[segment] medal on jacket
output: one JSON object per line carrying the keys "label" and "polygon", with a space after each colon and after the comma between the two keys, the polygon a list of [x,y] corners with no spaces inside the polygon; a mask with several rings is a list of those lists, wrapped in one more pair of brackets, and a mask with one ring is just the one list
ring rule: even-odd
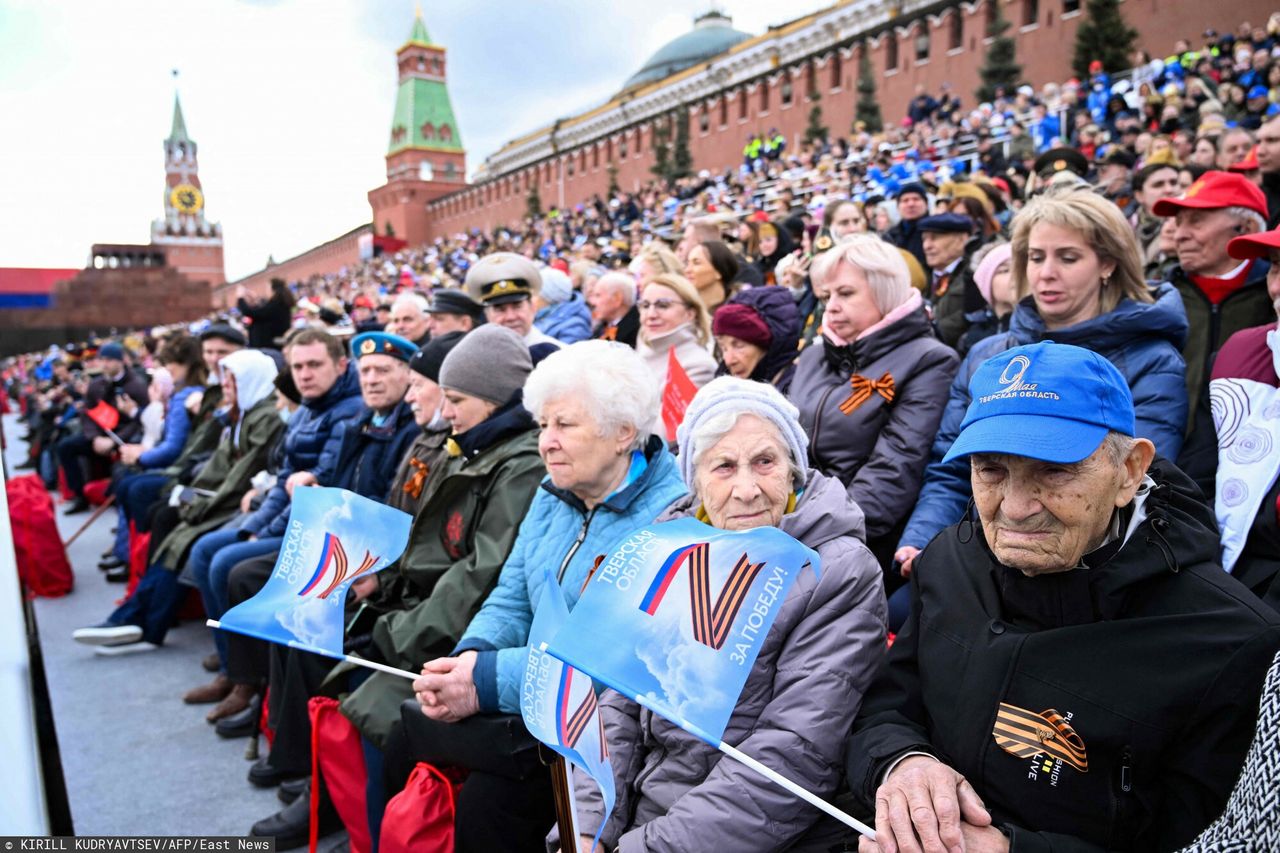
{"label": "medal on jacket", "polygon": [[874,392],[880,394],[887,403],[891,403],[895,395],[895,383],[890,373],[886,371],[879,380],[873,380],[855,373],[850,380],[852,391],[849,397],[839,404],[840,411],[847,416],[871,397]]}
{"label": "medal on jacket", "polygon": [[993,729],[994,740],[1001,749],[1019,758],[1030,758],[1044,753],[1054,759],[1060,759],[1082,773],[1088,772],[1088,767],[1085,744],[1066,719],[1053,708],[1037,713],[1001,702]]}

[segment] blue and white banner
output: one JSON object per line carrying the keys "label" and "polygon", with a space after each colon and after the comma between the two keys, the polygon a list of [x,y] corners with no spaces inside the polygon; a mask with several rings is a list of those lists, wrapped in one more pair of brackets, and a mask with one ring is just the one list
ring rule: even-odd
{"label": "blue and white banner", "polygon": [[[601,789],[604,819],[595,832],[593,849],[614,806],[616,797],[613,774],[595,690],[590,677],[546,653],[545,646],[561,629],[569,615],[563,594],[552,571],[547,567],[544,585],[529,635],[529,657],[521,694],[522,717],[529,732],[592,777]],[[573,841],[563,840],[563,849],[577,849]],[[578,827],[579,834],[591,828]]]}
{"label": "blue and white banner", "polygon": [[220,620],[221,628],[339,658],[343,657],[343,612],[346,591],[354,580],[385,568],[400,556],[407,544],[412,518],[408,514],[343,489],[310,487],[294,489],[288,524],[273,572],[263,589],[252,598],[228,610]]}
{"label": "blue and white banner", "polygon": [[793,582],[806,564],[820,571],[819,555],[780,530],[768,526],[746,531],[720,531],[691,518],[639,528],[598,567],[562,628],[548,644],[550,654],[587,673],[714,745],[719,742],[762,644]]}

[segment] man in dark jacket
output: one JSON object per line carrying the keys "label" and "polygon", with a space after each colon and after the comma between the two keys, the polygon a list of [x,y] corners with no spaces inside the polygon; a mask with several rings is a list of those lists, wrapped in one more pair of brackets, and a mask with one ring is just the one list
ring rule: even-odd
{"label": "man in dark jacket", "polygon": [[410,374],[408,363],[418,349],[412,342],[385,332],[359,334],[352,340],[351,349],[356,360],[365,410],[345,426],[338,456],[337,473],[332,485],[384,502],[406,451],[420,431],[410,406],[405,400]]}
{"label": "man in dark jacket", "polygon": [[1219,567],[1215,523],[1192,483],[1172,465],[1153,463],[1154,445],[1134,436],[1134,405],[1124,377],[1108,360],[1088,350],[1047,342],[1008,350],[979,367],[971,383],[972,403],[949,457],[970,457],[976,515],[938,535],[919,557],[913,577],[913,612],[890,652],[889,663],[865,699],[846,754],[850,787],[875,816],[881,848],[922,843],[929,849],[1035,850],[1174,849],[1186,844],[1221,813],[1250,744],[1263,677],[1280,642],[1280,619]]}
{"label": "man in dark jacket", "polygon": [[1241,175],[1210,170],[1197,180],[1181,197],[1157,200],[1152,210],[1159,217],[1176,217],[1175,237],[1179,262],[1169,276],[1182,298],[1190,328],[1183,354],[1185,360],[1189,403],[1193,411],[1203,391],[1211,357],[1228,337],[1235,332],[1267,322],[1274,315],[1265,285],[1268,264],[1262,260],[1236,260],[1227,253],[1227,242],[1236,236],[1265,231],[1267,207],[1264,193]]}
{"label": "man in dark jacket", "polygon": [[634,347],[640,327],[638,310],[635,305],[637,297],[637,286],[635,280],[625,272],[613,271],[601,276],[592,286],[588,300],[595,323],[592,338],[615,341]]}
{"label": "man in dark jacket", "polygon": [[1280,117],[1271,119],[1258,129],[1256,153],[1260,171],[1263,191],[1268,202],[1268,226],[1273,229],[1280,225]]}
{"label": "man in dark jacket", "polygon": [[911,253],[928,273],[929,268],[925,256],[922,239],[922,233],[917,227],[920,220],[929,214],[929,205],[927,193],[923,185],[919,183],[909,183],[900,188],[896,201],[900,221],[885,234],[887,240],[894,245]]}
{"label": "man in dark jacket", "polygon": [[981,309],[986,302],[972,280],[968,261],[974,222],[967,215],[953,213],[943,213],[922,218],[916,225],[921,237],[929,282],[925,295],[933,308],[933,318],[940,339],[949,346],[956,347],[968,326],[967,314]]}
{"label": "man in dark jacket", "polygon": [[135,418],[126,417],[118,411],[117,397],[124,395],[133,398],[140,412],[148,403],[147,382],[143,376],[126,365],[124,347],[112,341],[101,346],[97,354],[103,372],[90,383],[82,403],[80,418],[81,433],[63,438],[58,445],[58,454],[67,485],[75,497],[65,513],[72,514],[86,511],[89,507],[83,491],[86,480],[86,466],[96,457],[108,457],[116,450],[116,442],[88,413],[103,404],[119,413],[119,423],[111,430],[126,444],[141,436],[141,423]]}

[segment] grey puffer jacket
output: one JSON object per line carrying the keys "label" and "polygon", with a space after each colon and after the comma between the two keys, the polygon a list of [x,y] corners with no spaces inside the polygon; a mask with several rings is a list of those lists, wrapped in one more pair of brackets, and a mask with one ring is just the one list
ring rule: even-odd
{"label": "grey puffer jacket", "polygon": [[[802,352],[788,396],[800,411],[800,423],[810,438],[810,463],[819,470],[840,480],[865,514],[867,537],[876,552],[875,540],[892,532],[911,514],[959,362],[958,354],[935,337],[923,306],[847,346],[837,346],[827,340]],[[846,413],[841,407],[853,394],[851,380],[854,374],[879,383],[888,374],[892,380],[891,400],[874,391]]]}
{"label": "grey puffer jacket", "polygon": [[[880,569],[863,543],[863,515],[838,480],[811,472],[794,512],[783,517],[779,528],[820,553],[821,578],[806,570],[794,582],[763,645],[722,739],[821,797],[831,798],[840,779],[843,741],[885,653],[886,608]],[[621,851],[782,850],[790,847],[817,822],[820,812],[690,734],[610,689],[599,700],[614,771],[617,802],[601,837],[607,848]],[[574,779],[580,831],[589,836],[600,823],[604,807],[594,781],[578,773]],[[673,503],[658,521],[695,515],[697,509],[692,496]]]}

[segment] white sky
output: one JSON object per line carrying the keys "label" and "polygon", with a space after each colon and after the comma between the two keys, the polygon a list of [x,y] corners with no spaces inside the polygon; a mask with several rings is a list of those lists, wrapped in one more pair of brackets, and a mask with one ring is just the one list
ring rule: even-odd
{"label": "white sky", "polygon": [[[261,268],[270,254],[280,261],[371,219],[366,192],[385,181],[385,155],[396,88],[395,49],[406,41],[414,17],[412,0],[0,0],[0,266],[75,267],[85,264],[92,242],[149,243],[150,223],[163,213],[163,142],[171,126],[175,68],[189,135],[197,142],[208,218],[223,225],[227,276],[234,280]],[[648,0],[622,3],[603,0],[445,0],[424,3],[424,19],[433,40],[448,50],[450,94],[472,170],[505,141],[608,98],[655,49],[692,27],[692,17],[712,6],[707,0]],[[800,0],[787,4],[757,0],[723,0],[715,5],[733,16],[735,27],[753,34],[830,4],[828,0]]]}

